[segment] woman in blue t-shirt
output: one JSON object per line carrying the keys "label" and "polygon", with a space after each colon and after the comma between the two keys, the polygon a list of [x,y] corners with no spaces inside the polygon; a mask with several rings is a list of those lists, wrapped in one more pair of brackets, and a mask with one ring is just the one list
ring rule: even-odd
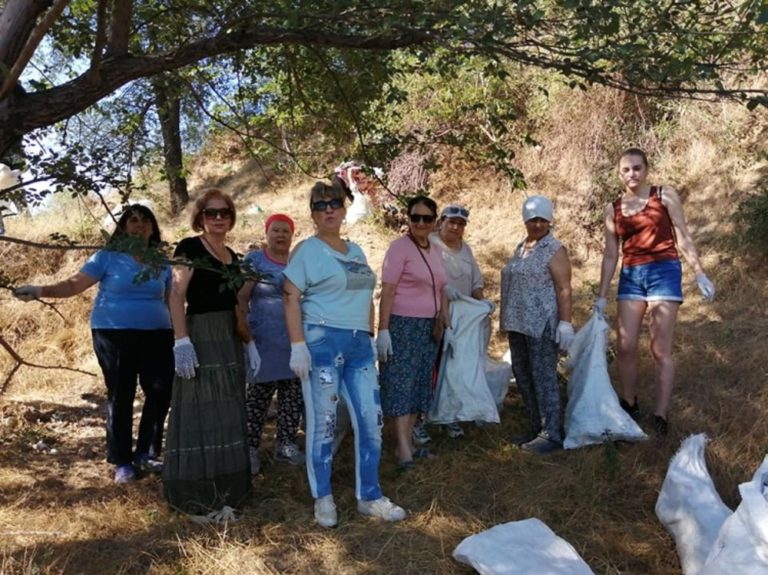
{"label": "woman in blue t-shirt", "polygon": [[238,294],[240,309],[248,310],[247,319],[248,327],[260,354],[265,360],[258,373],[246,383],[246,404],[251,472],[254,476],[260,472],[261,465],[258,451],[263,427],[272,398],[277,390],[278,400],[277,425],[277,441],[274,451],[275,460],[297,465],[304,463],[304,456],[296,444],[296,437],[303,409],[301,383],[289,368],[290,344],[286,327],[283,300],[283,271],[287,264],[295,227],[292,219],[284,214],[273,214],[265,221],[266,247],[249,253],[244,259],[246,269],[261,276],[258,281],[248,280]]}
{"label": "woman in blue t-shirt", "polygon": [[404,519],[405,511],[383,496],[378,477],[381,448],[382,417],[372,338],[373,320],[372,294],[377,280],[359,245],[341,238],[340,228],[346,214],[346,190],[340,180],[335,178],[331,186],[319,181],[311,189],[309,202],[316,233],[295,249],[285,270],[285,311],[287,328],[291,343],[289,366],[302,382],[306,416],[306,445],[308,478],[312,495],[315,499],[314,509],[316,522],[323,527],[336,527],[338,517],[331,489],[331,472],[338,401],[343,398],[349,412],[355,436],[357,509],[360,513],[392,521]]}
{"label": "woman in blue t-shirt", "polygon": [[[74,296],[99,282],[99,289],[92,308],[91,321],[94,349],[104,376],[107,389],[107,461],[115,465],[114,479],[116,483],[128,483],[136,478],[137,470],[159,472],[161,465],[157,459],[162,447],[164,422],[169,408],[174,370],[173,353],[173,335],[166,297],[171,287],[169,267],[149,268],[142,261],[142,255],[107,248],[92,255],[78,273],[56,284],[37,286],[22,286],[13,291],[16,297],[25,301],[43,297],[62,298]],[[159,226],[153,212],[143,205],[135,204],[125,209],[109,242],[112,248],[130,249],[131,240],[125,241],[126,237],[139,240],[138,248],[156,248],[161,242]],[[132,418],[137,379],[145,395],[136,447],[133,451]]]}

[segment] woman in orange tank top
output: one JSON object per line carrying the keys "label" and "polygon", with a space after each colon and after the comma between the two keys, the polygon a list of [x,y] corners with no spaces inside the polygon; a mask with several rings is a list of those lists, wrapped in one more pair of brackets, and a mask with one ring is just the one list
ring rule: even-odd
{"label": "woman in orange tank top", "polygon": [[607,294],[621,253],[622,263],[617,299],[618,365],[621,405],[635,420],[640,416],[636,393],[638,344],[640,330],[646,311],[650,314],[651,351],[655,366],[655,384],[656,392],[653,422],[655,431],[660,435],[666,435],[668,428],[667,416],[674,382],[674,365],[672,357],[672,340],[678,309],[682,301],[681,270],[678,251],[693,268],[699,289],[706,300],[712,301],[716,290],[704,272],[696,249],[687,227],[680,199],[675,189],[663,186],[653,187],[647,183],[648,163],[644,151],[632,147],[623,152],[619,161],[619,176],[624,187],[622,197],[605,207],[605,244],[598,295],[593,310],[604,315]]}

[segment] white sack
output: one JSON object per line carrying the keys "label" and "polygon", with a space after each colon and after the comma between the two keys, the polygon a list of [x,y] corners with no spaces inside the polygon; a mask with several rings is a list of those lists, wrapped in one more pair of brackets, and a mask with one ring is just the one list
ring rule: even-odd
{"label": "white sack", "polygon": [[697,575],[765,575],[768,571],[768,508],[766,480],[768,476],[768,456],[750,482],[740,484],[739,489],[742,500],[736,511],[723,524],[710,550],[704,568]]}
{"label": "white sack", "polygon": [[489,390],[499,410],[503,407],[503,401],[507,394],[512,374],[511,364],[503,361],[498,361],[486,355],[485,362],[485,375]]}
{"label": "white sack", "polygon": [[472,298],[462,296],[450,304],[450,318],[454,342],[452,349],[442,352],[438,373],[438,380],[434,398],[428,416],[430,422],[444,424],[462,421],[476,421],[492,423],[500,423],[496,402],[490,392],[485,375],[485,319],[492,309],[490,303]]}
{"label": "white sack", "polygon": [[565,432],[564,449],[571,449],[615,440],[636,441],[648,439],[646,435],[639,426],[621,407],[617,396],[611,384],[607,368],[606,351],[606,337],[609,326],[600,314],[594,313],[587,323],[577,332],[570,348],[566,368],[571,372],[568,384],[568,401],[565,416]]}
{"label": "white sack", "polygon": [[593,572],[570,544],[555,534],[545,523],[535,518],[501,524],[488,530],[464,539],[453,552],[454,559],[472,567],[481,575],[593,575]]}
{"label": "white sack", "polygon": [[722,501],[707,470],[704,451],[707,438],[705,434],[699,434],[685,439],[676,455],[672,458],[655,507],[657,517],[674,538],[682,569],[684,575],[695,575],[699,573],[723,523],[733,513]]}
{"label": "white sack", "polygon": [[373,207],[369,197],[353,188],[352,193],[353,199],[352,203],[348,205],[345,221],[347,225],[353,225],[373,214]]}

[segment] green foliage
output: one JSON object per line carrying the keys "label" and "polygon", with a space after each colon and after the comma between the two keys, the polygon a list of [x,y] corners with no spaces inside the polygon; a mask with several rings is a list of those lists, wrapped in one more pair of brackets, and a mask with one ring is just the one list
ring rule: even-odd
{"label": "green foliage", "polygon": [[751,248],[768,254],[768,180],[764,180],[759,188],[742,201],[734,217],[740,228],[738,232],[741,242]]}

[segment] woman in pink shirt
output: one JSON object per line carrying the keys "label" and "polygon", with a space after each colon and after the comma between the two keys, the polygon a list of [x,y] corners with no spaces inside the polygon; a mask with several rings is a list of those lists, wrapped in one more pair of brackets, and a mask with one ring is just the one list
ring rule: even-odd
{"label": "woman in pink shirt", "polygon": [[380,304],[379,330],[376,343],[380,366],[381,403],[384,415],[394,418],[397,438],[396,457],[398,461],[398,470],[405,471],[413,468],[413,457],[429,457],[425,447],[417,450],[412,443],[412,431],[419,413],[428,412],[432,399],[432,374],[443,329],[448,326],[447,299],[443,291],[447,279],[439,247],[429,245],[429,237],[437,217],[437,204],[426,196],[416,196],[409,201],[407,208],[409,223],[408,234],[392,242],[385,256],[382,272],[382,288]]}

